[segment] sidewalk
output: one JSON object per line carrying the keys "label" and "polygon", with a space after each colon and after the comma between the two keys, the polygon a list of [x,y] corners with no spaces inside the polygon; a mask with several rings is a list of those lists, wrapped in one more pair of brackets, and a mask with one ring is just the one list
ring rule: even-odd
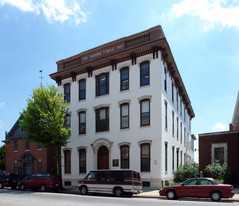
{"label": "sidewalk", "polygon": [[[159,194],[159,190],[155,189],[145,188],[143,188],[143,192],[139,194],[135,195],[132,196],[134,197],[151,198],[165,198],[166,200],[166,197],[161,197]],[[234,194],[233,198],[226,198],[222,200],[238,201],[239,201],[239,188],[235,188],[234,190],[235,196]],[[73,187],[75,188],[66,188],[64,192],[65,193],[76,194],[80,194],[78,187]]]}

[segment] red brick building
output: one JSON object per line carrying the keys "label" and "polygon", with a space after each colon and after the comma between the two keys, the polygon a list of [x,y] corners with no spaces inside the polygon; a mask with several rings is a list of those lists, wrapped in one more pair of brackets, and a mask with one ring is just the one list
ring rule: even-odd
{"label": "red brick building", "polygon": [[26,135],[22,129],[19,124],[19,119],[17,121],[10,131],[10,132],[6,133],[5,141],[6,147],[6,172],[18,174],[23,177],[29,174],[36,173],[56,172],[56,154],[54,148],[46,148],[40,143],[26,142],[23,137]]}
{"label": "red brick building", "polygon": [[232,179],[233,183],[238,184],[239,182],[239,92],[238,95],[234,112],[232,122],[230,125],[230,131],[210,133],[204,134],[199,134],[199,159],[200,171],[204,170],[206,166],[212,163],[216,160],[218,160],[222,163],[227,162],[229,167],[232,172]]}

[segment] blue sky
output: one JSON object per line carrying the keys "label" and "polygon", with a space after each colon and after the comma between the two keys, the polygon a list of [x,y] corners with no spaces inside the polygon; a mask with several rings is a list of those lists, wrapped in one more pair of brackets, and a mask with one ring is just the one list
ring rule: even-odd
{"label": "blue sky", "polygon": [[5,131],[9,131],[19,117],[19,112],[26,107],[26,99],[32,94],[32,90],[40,85],[40,75],[39,70],[43,70],[43,84],[56,84],[48,75],[57,71],[56,62],[63,59],[103,44],[150,28],[157,25],[161,25],[171,48],[175,60],[183,80],[196,115],[192,122],[192,131],[198,139],[198,134],[215,131],[228,130],[228,126],[231,122],[238,92],[239,83],[238,79],[239,75],[239,0],[153,0],[73,0],[0,0],[0,127],[0,141],[5,140]]}

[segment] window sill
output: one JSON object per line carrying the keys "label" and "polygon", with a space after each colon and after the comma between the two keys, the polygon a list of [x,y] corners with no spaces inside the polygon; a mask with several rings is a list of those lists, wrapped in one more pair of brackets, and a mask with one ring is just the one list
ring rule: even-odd
{"label": "window sill", "polygon": [[146,84],[148,85],[139,85],[141,86],[138,88],[142,89],[140,88],[145,88],[150,87],[150,84]]}
{"label": "window sill", "polygon": [[120,128],[120,131],[126,131],[130,130],[129,126],[128,128]]}
{"label": "window sill", "polygon": [[82,134],[78,134],[79,137],[86,136],[86,133]]}
{"label": "window sill", "polygon": [[95,134],[102,133],[110,133],[110,131],[96,131]]}
{"label": "window sill", "polygon": [[151,125],[141,125],[140,128],[151,128]]}
{"label": "window sill", "polygon": [[96,99],[99,98],[110,96],[109,92],[108,94],[101,95],[97,96],[95,96]]}

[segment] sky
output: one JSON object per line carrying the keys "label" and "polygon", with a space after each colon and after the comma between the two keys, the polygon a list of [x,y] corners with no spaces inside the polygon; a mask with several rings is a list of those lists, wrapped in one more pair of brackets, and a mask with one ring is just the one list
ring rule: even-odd
{"label": "sky", "polygon": [[[232,119],[239,87],[239,0],[129,0],[39,0],[0,0],[0,147],[5,137],[5,131],[9,132],[26,106],[26,99],[30,97],[34,88],[40,87],[42,73],[42,84],[56,84],[48,75],[57,71],[56,62],[63,59],[120,38],[146,30],[157,25],[161,25],[170,47],[195,112],[195,117],[192,121],[192,132],[198,140],[198,134],[211,132],[228,130]],[[198,148],[197,140],[194,147]],[[194,157],[197,159],[197,152]]]}

